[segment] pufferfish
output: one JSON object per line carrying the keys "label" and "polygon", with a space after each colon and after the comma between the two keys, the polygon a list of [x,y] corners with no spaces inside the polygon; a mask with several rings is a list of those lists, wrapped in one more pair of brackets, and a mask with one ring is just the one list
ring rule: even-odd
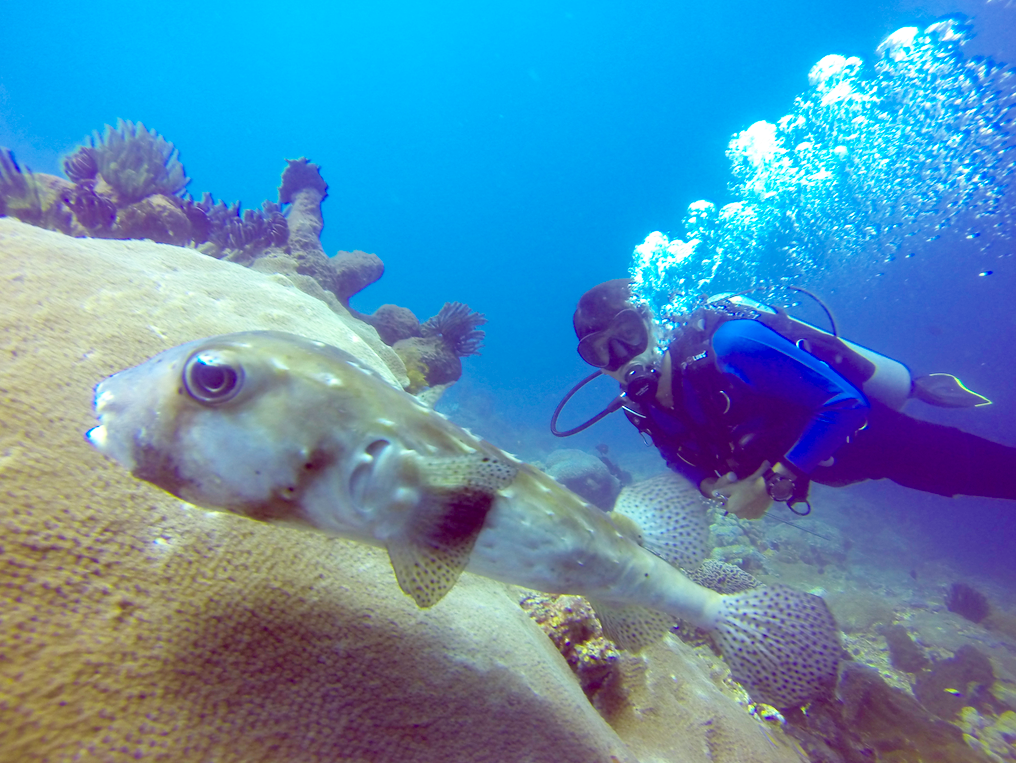
{"label": "pufferfish", "polygon": [[135,475],[192,504],[267,522],[299,523],[321,532],[386,548],[399,586],[422,607],[434,606],[465,571],[544,592],[584,595],[590,599],[607,632],[622,647],[637,649],[664,635],[677,618],[712,632],[732,673],[754,699],[778,707],[798,706],[826,692],[835,680],[841,650],[836,625],[822,598],[777,584],[726,596],[696,583],[641,543],[653,538],[657,548],[681,541],[662,537],[681,528],[662,512],[647,512],[635,519],[612,517],[572,493],[550,477],[462,429],[341,350],[291,334],[259,331],[208,338],[175,347],[99,383],[94,404],[99,424],[85,435],[90,443]]}

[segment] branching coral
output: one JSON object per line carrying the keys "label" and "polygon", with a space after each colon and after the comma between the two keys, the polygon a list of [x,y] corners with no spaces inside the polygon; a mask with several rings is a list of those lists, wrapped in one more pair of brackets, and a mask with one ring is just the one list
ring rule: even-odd
{"label": "branching coral", "polygon": [[[70,215],[60,195],[55,188],[27,169],[22,171],[11,151],[0,147],[0,215],[9,215],[32,225],[67,233],[70,229]],[[51,179],[58,182],[56,178]]]}
{"label": "branching coral", "polygon": [[107,198],[95,192],[94,183],[89,181],[83,181],[77,183],[71,190],[64,195],[63,201],[72,210],[77,221],[93,235],[105,233],[110,231],[117,216],[117,210],[114,204]]}
{"label": "branching coral", "polygon": [[[172,143],[167,141],[154,130],[147,130],[143,124],[119,119],[116,130],[107,124],[105,137],[94,132],[90,149],[97,169],[103,180],[116,192],[120,205],[127,205],[157,193],[171,196],[177,194],[190,182],[178,157],[178,152]],[[65,161],[65,169],[73,180],[72,172],[88,171],[88,161],[79,151]]]}
{"label": "branching coral", "polygon": [[76,183],[94,180],[98,172],[98,167],[94,150],[86,146],[82,146],[73,154],[63,159],[63,168],[68,177]]}
{"label": "branching coral", "polygon": [[189,201],[184,204],[184,211],[192,221],[192,226],[203,214],[207,225],[205,240],[214,244],[224,252],[236,252],[246,256],[252,256],[270,246],[281,246],[286,243],[289,233],[287,221],[278,204],[268,201],[263,202],[261,210],[246,209],[241,216],[239,202],[227,206],[223,201],[215,203],[210,193],[205,193],[201,202],[195,203]]}
{"label": "branching coral", "polygon": [[473,311],[465,304],[454,302],[445,304],[439,313],[422,324],[421,332],[424,337],[439,336],[453,349],[458,356],[478,355],[486,332],[477,328],[487,322],[484,315]]}

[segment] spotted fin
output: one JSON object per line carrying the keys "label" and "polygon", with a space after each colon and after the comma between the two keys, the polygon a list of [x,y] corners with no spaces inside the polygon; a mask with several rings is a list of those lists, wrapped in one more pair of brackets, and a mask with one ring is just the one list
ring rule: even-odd
{"label": "spotted fin", "polygon": [[605,636],[623,649],[636,652],[662,639],[674,624],[674,618],[648,608],[634,605],[620,606],[608,604],[593,600],[589,600],[601,624]]}
{"label": "spotted fin", "polygon": [[[611,516],[617,525],[622,526],[622,531],[638,543],[673,566],[690,570],[696,568],[710,553],[707,504],[697,487],[680,475],[669,471],[658,476],[629,485],[621,491]],[[633,525],[636,529],[634,535],[630,529]]]}
{"label": "spotted fin", "polygon": [[445,384],[437,385],[425,388],[416,394],[417,399],[426,406],[433,409],[450,386],[452,382]]}
{"label": "spotted fin", "polygon": [[511,483],[517,471],[511,464],[481,453],[462,457],[421,459],[420,470],[425,489],[424,496],[400,536],[389,541],[387,549],[399,586],[423,608],[433,606],[452,588],[469,562],[471,552],[497,491]]}

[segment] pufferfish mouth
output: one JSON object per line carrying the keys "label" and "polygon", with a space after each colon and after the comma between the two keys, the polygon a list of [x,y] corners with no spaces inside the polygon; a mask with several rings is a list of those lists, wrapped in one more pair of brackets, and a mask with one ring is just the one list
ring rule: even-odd
{"label": "pufferfish mouth", "polygon": [[108,438],[108,433],[104,425],[98,425],[87,431],[85,435],[86,440],[95,448],[105,455],[107,454]]}
{"label": "pufferfish mouth", "polygon": [[107,427],[107,417],[116,397],[107,387],[108,379],[96,386],[94,402],[94,408],[99,424],[85,432],[85,439],[102,454],[116,460],[129,469],[133,469],[133,463],[127,457],[130,449],[117,447],[118,444]]}

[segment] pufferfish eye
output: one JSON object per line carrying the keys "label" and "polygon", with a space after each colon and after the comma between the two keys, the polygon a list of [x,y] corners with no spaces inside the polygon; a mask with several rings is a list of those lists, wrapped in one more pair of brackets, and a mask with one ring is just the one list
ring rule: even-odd
{"label": "pufferfish eye", "polygon": [[214,353],[206,352],[196,354],[187,361],[183,376],[184,384],[189,394],[200,402],[208,404],[220,404],[232,399],[240,391],[243,380],[243,371],[241,367],[232,365]]}

